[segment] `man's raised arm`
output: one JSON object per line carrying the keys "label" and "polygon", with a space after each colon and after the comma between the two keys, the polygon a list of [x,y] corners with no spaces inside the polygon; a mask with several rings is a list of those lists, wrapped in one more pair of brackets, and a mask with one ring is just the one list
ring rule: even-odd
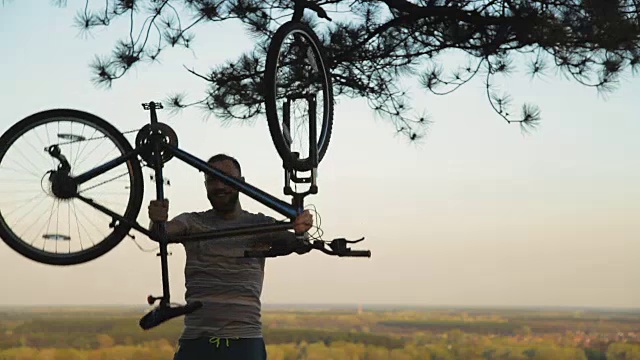
{"label": "man's raised arm", "polygon": [[184,223],[177,221],[168,221],[168,212],[169,202],[167,198],[163,200],[151,200],[148,208],[148,212],[149,218],[151,222],[149,228],[149,230],[153,228],[154,223],[162,221],[165,221],[167,234],[171,236],[179,235],[183,235],[187,229]]}

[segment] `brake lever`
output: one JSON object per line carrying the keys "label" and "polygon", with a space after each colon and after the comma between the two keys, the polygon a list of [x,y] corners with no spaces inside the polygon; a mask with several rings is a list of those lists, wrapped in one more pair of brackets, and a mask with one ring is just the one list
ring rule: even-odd
{"label": "brake lever", "polygon": [[339,238],[332,240],[329,244],[329,246],[332,250],[337,252],[350,251],[350,248],[347,247],[347,244],[353,244],[364,240],[364,236],[363,238],[356,240],[348,240],[344,238]]}
{"label": "brake lever", "polygon": [[350,244],[354,244],[362,241],[365,240],[365,237],[363,237],[357,240],[348,240],[344,238],[338,238],[333,240],[332,242],[338,240],[341,242],[344,241],[346,243]]}
{"label": "brake lever", "polygon": [[359,242],[364,240],[364,236],[363,238],[356,240],[347,240],[344,238],[340,238],[332,240],[329,244],[329,247],[331,250],[326,249],[323,247],[319,249],[324,252],[331,255],[336,255],[342,257],[370,257],[372,253],[368,250],[354,250],[348,247],[347,248],[347,244],[351,244]]}

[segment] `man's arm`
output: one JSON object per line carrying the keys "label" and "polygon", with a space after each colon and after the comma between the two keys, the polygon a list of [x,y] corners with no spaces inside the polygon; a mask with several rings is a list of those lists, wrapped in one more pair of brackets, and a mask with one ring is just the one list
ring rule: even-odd
{"label": "man's arm", "polygon": [[154,225],[156,222],[165,221],[165,226],[167,234],[171,236],[182,235],[186,233],[187,229],[186,225],[182,222],[177,220],[172,220],[168,221],[168,211],[169,203],[168,199],[161,200],[152,200],[148,208],[148,212],[150,220],[149,230],[152,230]]}
{"label": "man's arm", "polygon": [[[172,236],[183,235],[186,231],[186,227],[183,222],[172,220],[174,221],[166,221],[165,224],[165,228],[168,235]],[[154,221],[150,221],[149,228],[149,230],[153,230],[155,223]]]}

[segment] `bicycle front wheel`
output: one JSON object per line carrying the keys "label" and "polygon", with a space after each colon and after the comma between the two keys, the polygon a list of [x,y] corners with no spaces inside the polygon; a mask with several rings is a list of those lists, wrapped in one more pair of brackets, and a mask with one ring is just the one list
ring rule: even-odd
{"label": "bicycle front wheel", "polygon": [[99,117],[82,111],[66,109],[56,109],[41,112],[28,116],[14,125],[0,137],[0,221],[0,236],[9,247],[26,257],[37,262],[53,265],[72,265],[87,262],[103,255],[116,246],[128,233],[131,227],[121,222],[116,222],[109,216],[83,201],[78,199],[77,194],[134,222],[140,210],[143,196],[143,181],[140,163],[135,157],[81,184],[75,184],[72,178],[133,150],[126,138],[113,126]]}
{"label": "bicycle front wheel", "polygon": [[[265,67],[265,108],[271,137],[285,167],[301,171],[308,171],[317,166],[323,158],[329,145],[333,122],[333,96],[332,81],[327,65],[327,61],[321,44],[315,32],[306,24],[292,21],[284,24],[276,31],[269,46]],[[316,122],[315,131],[311,131],[311,116],[315,117]],[[313,146],[317,147],[317,159],[312,156]]]}

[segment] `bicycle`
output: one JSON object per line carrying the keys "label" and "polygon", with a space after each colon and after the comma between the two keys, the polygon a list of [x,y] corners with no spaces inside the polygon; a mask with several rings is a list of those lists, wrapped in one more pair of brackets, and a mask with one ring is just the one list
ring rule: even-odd
{"label": "bicycle", "polygon": [[[260,234],[293,229],[293,219],[304,210],[305,196],[318,193],[317,168],[327,150],[333,121],[333,98],[331,79],[325,66],[326,60],[317,36],[310,27],[300,21],[304,8],[311,8],[322,16],[322,8],[305,0],[295,0],[294,18],[277,29],[270,45],[265,68],[265,106],[271,138],[283,163],[285,185],[283,194],[291,196],[290,204],[248,183],[226,175],[202,160],[179,148],[177,135],[169,125],[158,121],[157,110],[162,109],[162,104],[156,102],[142,103],[143,109],[149,111],[149,123],[128,133],[136,132],[135,147],[109,122],[91,113],[73,109],[51,109],[30,115],[13,125],[0,138],[0,181],[9,189],[0,202],[0,237],[13,250],[36,262],[61,266],[81,264],[102,256],[119,244],[134,229],[158,243],[161,263],[162,297],[148,296],[147,301],[150,306],[159,301],[159,305],[142,317],[139,324],[145,331],[175,317],[191,313],[203,305],[198,301],[179,306],[171,303],[168,276],[168,244]],[[141,208],[144,189],[142,166],[153,169],[157,199],[164,199],[163,166],[174,157],[211,177],[216,178],[289,219],[271,224],[245,226],[218,230],[186,236],[169,237],[162,222],[150,230],[139,224],[137,218]],[[318,250],[333,256],[371,257],[370,250],[352,250],[348,245],[364,240],[335,239],[329,242],[296,234],[296,243],[291,247],[305,251]],[[308,157],[300,158],[300,152],[292,150],[291,107],[301,100],[308,105],[309,140]],[[310,45],[305,52],[307,63],[280,59],[285,38],[289,34],[299,35],[295,42],[308,41]],[[256,248],[255,242],[236,247],[243,257],[275,257],[287,252],[273,243],[268,249]],[[92,233],[78,221],[83,217],[88,219],[95,230],[108,232],[85,249],[81,238]],[[107,139],[115,150],[88,160],[79,160],[89,145],[98,143],[89,155],[94,154]],[[29,205],[39,205],[48,198],[53,203],[37,216],[31,211],[13,216],[15,212]],[[44,144],[41,158],[27,157],[15,148],[22,143],[38,153],[35,143]],[[36,196],[25,198],[20,206],[8,209],[6,201],[17,198],[30,189],[37,190]],[[103,221],[99,227],[83,212],[78,210],[79,204],[95,210]],[[320,137],[316,128],[318,85],[323,96]],[[23,177],[12,182],[2,178],[15,173],[34,176],[37,182],[30,188]],[[277,72],[281,64],[294,66],[282,82],[278,77]],[[110,204],[124,191],[125,204],[116,209]],[[297,193],[292,184],[309,184],[309,190]],[[68,244],[67,253],[57,253],[60,242]],[[278,102],[283,98],[282,125],[279,120]],[[22,157],[13,164],[6,156],[16,153]],[[43,171],[32,171],[38,161],[45,166]],[[25,227],[17,225],[32,214]],[[283,82],[287,91],[281,92],[276,88]],[[100,194],[107,194],[106,200],[95,201]],[[60,228],[60,220],[69,220],[65,228]],[[94,128],[91,135],[84,135],[87,127]],[[50,232],[54,214],[56,215],[54,232]],[[319,76],[308,75],[314,67]],[[308,177],[298,176],[302,172],[311,172]],[[35,135],[28,137],[26,133],[32,129]],[[21,190],[13,189],[17,185],[26,187]],[[75,230],[70,224],[75,218]],[[308,82],[319,80],[315,85]]]}

